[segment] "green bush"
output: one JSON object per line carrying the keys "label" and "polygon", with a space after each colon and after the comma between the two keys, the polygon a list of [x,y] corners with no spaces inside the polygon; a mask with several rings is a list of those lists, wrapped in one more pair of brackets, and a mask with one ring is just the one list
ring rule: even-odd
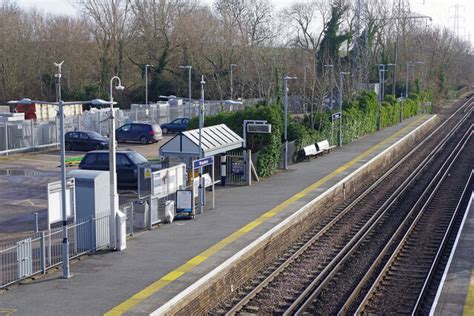
{"label": "green bush", "polygon": [[[247,119],[260,120],[265,120],[272,125],[272,134],[247,134],[247,147],[254,152],[259,152],[259,155],[256,168],[257,168],[259,176],[270,176],[277,169],[280,158],[283,128],[283,113],[279,107],[274,105],[260,105],[257,107],[247,107],[241,110],[233,112],[222,112],[213,116],[206,116],[204,126],[211,126],[219,124],[225,124],[235,132],[243,137],[243,121]],[[190,120],[189,128],[192,129],[198,128],[198,118],[195,117]]]}
{"label": "green bush", "polygon": [[[244,119],[267,120],[272,126],[272,134],[247,134],[247,147],[253,151],[259,153],[256,169],[259,175],[264,177],[272,175],[277,168],[280,160],[283,137],[283,113],[281,106],[264,104],[254,107],[250,107],[234,112],[222,112],[216,115],[205,117],[205,126],[211,126],[219,124],[225,124],[242,137]],[[339,127],[339,121],[331,122],[331,114],[339,110],[333,111],[326,110],[313,113],[314,123],[314,129],[311,128],[310,117],[306,114],[300,123],[288,116],[288,141],[295,141],[295,154],[292,161],[298,161],[303,159],[302,151],[303,147],[327,139],[332,145],[337,143]],[[377,130],[378,104],[376,94],[370,91],[363,91],[357,99],[347,101],[343,107],[343,133],[342,138],[343,144],[352,142],[353,140]],[[402,109],[401,105],[393,95],[387,95],[382,103],[381,116],[381,125],[384,128],[399,123]],[[408,118],[418,114],[419,104],[421,100],[419,95],[411,94],[409,99],[403,101],[403,119]],[[198,127],[198,118],[196,117],[191,120],[189,128],[193,129]]]}

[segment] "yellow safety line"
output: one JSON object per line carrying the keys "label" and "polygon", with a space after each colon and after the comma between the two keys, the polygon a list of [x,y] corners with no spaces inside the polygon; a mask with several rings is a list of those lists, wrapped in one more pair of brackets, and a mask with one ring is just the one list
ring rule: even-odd
{"label": "yellow safety line", "polygon": [[253,230],[257,227],[282,211],[290,205],[306,196],[306,195],[322,185],[332,178],[343,172],[355,164],[360,160],[366,157],[379,147],[389,142],[408,129],[417,124],[426,117],[423,116],[395,133],[383,141],[373,146],[366,151],[324,177],[288,199],[262,215],[255,220],[242,227],[238,230],[212,246],[187,262],[151,284],[147,287],[105,313],[106,316],[122,315],[122,314],[160,290],[169,283],[177,279],[190,270],[203,262],[218,251],[239,238]]}
{"label": "yellow safety line", "polygon": [[471,272],[470,282],[464,306],[463,315],[474,315],[474,271]]}

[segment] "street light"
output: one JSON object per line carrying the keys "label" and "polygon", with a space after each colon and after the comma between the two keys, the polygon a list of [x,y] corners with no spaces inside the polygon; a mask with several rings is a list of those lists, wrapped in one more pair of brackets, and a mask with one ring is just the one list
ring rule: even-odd
{"label": "street light", "polygon": [[230,64],[230,85],[231,83],[230,90],[231,90],[230,94],[230,98],[233,99],[233,68],[237,66],[236,64]]}
{"label": "street light", "polygon": [[26,98],[16,101],[9,101],[8,104],[45,104],[59,106],[60,128],[60,160],[61,195],[62,221],[62,233],[63,237],[62,244],[62,258],[63,278],[67,279],[71,277],[69,266],[69,243],[67,231],[68,229],[67,220],[66,197],[66,176],[65,153],[65,144],[64,121],[64,106],[79,104],[89,104],[97,106],[106,105],[111,103],[100,99],[95,99],[90,101],[68,102],[64,102],[61,97],[61,87],[60,83],[62,62],[58,64],[56,62],[55,65],[58,69],[58,73],[54,75],[58,80],[57,96],[58,102],[49,102],[33,100]]}
{"label": "street light", "polygon": [[[206,82],[204,81],[204,77],[202,74],[201,83],[200,81],[201,87],[201,97],[199,107],[199,138],[198,136],[199,142],[199,159],[203,159],[202,144],[202,129],[204,126],[204,85]],[[203,208],[203,194],[204,196],[203,187],[204,187],[202,181],[202,167],[199,167],[199,206],[200,214],[202,214]]]}
{"label": "street light", "polygon": [[339,75],[340,84],[338,97],[339,109],[340,114],[339,123],[339,132],[338,145],[341,146],[342,146],[342,121],[343,117],[342,113],[343,93],[343,77],[344,75],[348,75],[351,73],[349,72],[340,72]]}
{"label": "street light", "polygon": [[145,99],[145,104],[148,105],[148,68],[150,67],[154,67],[153,65],[147,64],[145,66],[145,95],[146,101]]}
{"label": "street light", "polygon": [[303,85],[303,113],[306,113],[306,88],[307,74],[307,70],[309,67],[310,66],[306,65],[304,67]]}
{"label": "street light", "polygon": [[284,141],[285,145],[284,150],[284,169],[288,171],[288,159],[287,155],[288,151],[287,127],[287,117],[288,97],[288,92],[287,81],[290,80],[295,80],[298,78],[296,77],[292,77],[286,76],[283,78],[284,84]]}
{"label": "street light", "polygon": [[116,233],[116,215],[119,208],[119,201],[117,191],[116,157],[115,130],[115,115],[113,107],[113,84],[114,80],[118,80],[118,84],[114,88],[119,91],[123,91],[124,87],[121,83],[121,79],[117,76],[113,76],[110,81],[110,88],[109,92],[110,100],[110,115],[111,123],[110,121],[109,144],[109,155],[110,199],[110,215],[109,219],[110,229],[110,246],[113,250],[117,248],[116,240],[117,242]]}
{"label": "street light", "polygon": [[409,68],[410,66],[413,67],[413,72],[414,70],[414,66],[417,64],[424,64],[424,62],[420,61],[416,61],[418,62],[407,62],[406,65],[406,86],[405,97],[408,98],[409,94]]}
{"label": "street light", "polygon": [[[376,64],[379,68],[379,90],[378,107],[377,126],[377,130],[380,131],[381,129],[381,116],[382,102],[384,98],[384,90],[385,72],[388,71],[388,67],[391,66],[395,66],[395,64]],[[384,68],[387,67],[387,69]]]}
{"label": "street light", "polygon": [[191,80],[191,75],[192,67],[191,65],[187,65],[185,66],[179,66],[179,68],[184,69],[188,69],[188,104],[189,114],[189,118],[191,118],[191,107],[192,97]]}
{"label": "street light", "polygon": [[333,104],[333,92],[334,74],[334,65],[332,64],[326,64],[328,65],[324,65],[323,68],[329,68],[331,69],[331,73],[330,90],[330,108],[332,108]]}

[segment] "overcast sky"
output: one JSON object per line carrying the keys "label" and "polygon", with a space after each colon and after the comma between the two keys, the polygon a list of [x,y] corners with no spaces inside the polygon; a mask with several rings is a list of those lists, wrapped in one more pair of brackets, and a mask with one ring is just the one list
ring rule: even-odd
{"label": "overcast sky", "polygon": [[[474,0],[410,0],[412,10],[421,14],[428,15],[433,18],[433,23],[437,25],[443,25],[452,29],[454,22],[453,18],[455,13],[454,5],[458,4],[461,6],[459,10],[460,18],[460,34],[466,38],[474,42]],[[49,13],[62,14],[69,14],[73,15],[77,13],[73,5],[74,0],[16,0],[19,5],[26,8],[33,7]],[[278,10],[283,8],[298,0],[272,0]],[[203,0],[203,1],[211,4],[212,0]]]}

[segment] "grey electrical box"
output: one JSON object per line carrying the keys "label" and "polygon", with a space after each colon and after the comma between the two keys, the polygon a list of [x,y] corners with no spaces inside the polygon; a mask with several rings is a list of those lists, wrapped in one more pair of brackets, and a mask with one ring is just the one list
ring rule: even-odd
{"label": "grey electrical box", "polygon": [[77,223],[93,219],[92,225],[81,225],[81,239],[87,241],[83,246],[94,250],[98,248],[106,246],[110,244],[109,226],[110,204],[110,196],[109,171],[82,170],[77,170],[69,171],[68,176],[75,178],[76,210],[76,217]]}

